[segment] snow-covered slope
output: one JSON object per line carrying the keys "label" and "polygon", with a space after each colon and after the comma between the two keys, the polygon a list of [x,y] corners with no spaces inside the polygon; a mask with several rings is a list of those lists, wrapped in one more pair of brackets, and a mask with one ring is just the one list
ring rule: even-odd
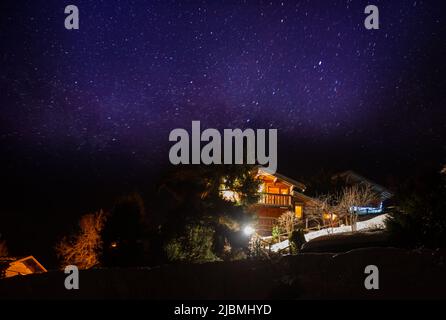
{"label": "snow-covered slope", "polygon": [[[340,227],[332,228],[328,228],[320,230],[307,233],[305,236],[306,241],[309,241],[318,237],[326,235],[341,233],[347,232],[351,232],[352,230],[351,226],[342,226]],[[378,229],[385,229],[384,221],[387,216],[386,214],[383,214],[368,220],[359,222],[357,224],[357,230]],[[289,242],[290,241],[286,240],[279,243],[272,245],[271,248],[272,251],[276,252],[289,246]]]}
{"label": "snow-covered slope", "polygon": [[[376,229],[385,229],[384,221],[387,216],[388,215],[384,214],[368,220],[362,221],[357,223],[357,230]],[[332,228],[328,228],[316,231],[310,232],[305,235],[305,240],[309,241],[315,238],[325,235],[340,233],[347,232],[351,232],[352,230],[351,226],[342,226],[340,227]]]}

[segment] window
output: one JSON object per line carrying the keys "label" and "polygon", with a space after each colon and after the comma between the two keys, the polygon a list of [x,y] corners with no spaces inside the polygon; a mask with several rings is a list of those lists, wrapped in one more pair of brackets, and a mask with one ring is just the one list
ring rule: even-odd
{"label": "window", "polygon": [[302,219],[303,215],[303,209],[302,205],[296,205],[295,208],[295,217],[299,219]]}
{"label": "window", "polygon": [[268,193],[277,194],[279,194],[279,188],[277,187],[268,187]]}

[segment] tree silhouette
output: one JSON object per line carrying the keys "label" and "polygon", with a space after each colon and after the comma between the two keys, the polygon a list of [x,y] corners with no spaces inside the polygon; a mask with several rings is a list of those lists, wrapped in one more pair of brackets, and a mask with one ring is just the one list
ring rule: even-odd
{"label": "tree silhouette", "polygon": [[71,236],[63,238],[56,246],[56,253],[61,261],[61,267],[63,268],[68,265],[75,265],[80,269],[88,269],[98,265],[100,260],[99,260],[102,249],[102,245],[101,232],[104,226],[106,219],[106,214],[101,210],[98,212],[82,216],[79,222],[79,229],[77,233]]}
{"label": "tree silhouette", "polygon": [[105,266],[137,266],[143,264],[144,260],[144,244],[147,236],[146,232],[146,227],[144,203],[141,196],[137,193],[132,193],[121,197],[117,200],[105,225],[102,234],[104,246],[102,261]]}
{"label": "tree silhouette", "polygon": [[[259,181],[255,178],[256,167],[246,165],[219,165],[217,166],[186,166],[176,168],[163,182],[160,187],[160,203],[165,205],[156,210],[164,217],[163,226],[163,232],[167,241],[173,238],[183,239],[185,241],[194,237],[189,237],[190,230],[213,230],[213,252],[221,257],[228,243],[233,249],[247,246],[248,238],[242,235],[242,225],[252,222],[255,218],[254,213],[250,211],[250,205],[257,202]],[[230,191],[237,196],[230,200],[222,196],[223,191]],[[182,247],[192,247],[188,244]]]}

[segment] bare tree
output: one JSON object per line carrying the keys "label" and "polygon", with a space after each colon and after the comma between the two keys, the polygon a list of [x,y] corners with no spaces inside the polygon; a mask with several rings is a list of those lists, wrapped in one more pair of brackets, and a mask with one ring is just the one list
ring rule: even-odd
{"label": "bare tree", "polygon": [[8,250],[6,244],[6,242],[4,241],[0,241],[0,257],[8,256]]}
{"label": "bare tree", "polygon": [[305,215],[309,223],[321,225],[327,227],[326,221],[328,223],[328,227],[333,228],[335,221],[345,221],[346,225],[351,225],[353,231],[356,231],[356,224],[358,216],[357,207],[369,206],[376,202],[380,199],[373,191],[369,185],[356,185],[352,186],[346,187],[339,193],[334,195],[330,194],[320,196],[309,206],[306,209]]}
{"label": "bare tree", "polygon": [[290,211],[285,211],[278,219],[278,225],[280,229],[288,234],[288,237],[294,231],[297,225],[301,223],[301,221],[296,217],[294,212]]}
{"label": "bare tree", "polygon": [[352,231],[356,231],[356,225],[358,216],[357,207],[369,206],[377,201],[378,201],[378,196],[373,191],[369,185],[354,185],[344,188],[342,191],[337,197],[337,203],[336,207],[334,211],[339,215],[340,219],[345,219],[352,227]]}
{"label": "bare tree", "polygon": [[319,197],[317,200],[319,213],[319,214],[325,226],[325,222],[328,216],[328,223],[330,228],[334,228],[334,222],[337,216],[336,197],[330,194]]}
{"label": "bare tree", "polygon": [[316,204],[316,205],[309,206],[305,208],[305,212],[306,226],[310,226],[316,224],[320,226],[322,222],[322,214],[319,205]]}
{"label": "bare tree", "polygon": [[[325,221],[324,216],[329,213],[331,217],[333,217],[334,211],[333,203],[333,199],[332,195],[328,194],[329,195],[323,195],[316,198],[312,205],[307,207],[306,210],[305,215],[311,225],[312,224],[316,223],[320,226],[321,225],[325,225]],[[333,219],[330,219],[330,225],[332,228],[332,223]]]}
{"label": "bare tree", "polygon": [[82,216],[79,222],[79,229],[78,233],[72,236],[63,238],[61,242],[57,244],[55,249],[57,255],[61,261],[63,268],[67,265],[75,265],[80,269],[89,269],[99,264],[99,258],[102,248],[101,232],[104,226],[106,219],[106,214],[101,210],[98,212]]}

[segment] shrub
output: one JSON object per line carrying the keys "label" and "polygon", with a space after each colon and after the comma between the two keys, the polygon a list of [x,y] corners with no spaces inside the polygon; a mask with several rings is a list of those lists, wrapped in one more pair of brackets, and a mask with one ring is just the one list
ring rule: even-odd
{"label": "shrub", "polygon": [[166,255],[170,261],[182,261],[200,263],[218,260],[218,259],[212,250],[213,246],[214,231],[211,227],[198,224],[186,226],[185,231],[183,235],[170,240],[165,247]]}
{"label": "shrub", "polygon": [[238,249],[231,250],[229,257],[229,260],[232,261],[236,261],[243,260],[247,259],[247,255],[245,251],[241,248],[236,248]]}
{"label": "shrub", "polygon": [[306,242],[303,229],[299,229],[292,232],[289,238],[289,241],[292,248],[292,252],[298,252]]}
{"label": "shrub", "polygon": [[433,248],[446,247],[446,184],[442,177],[437,174],[426,174],[421,177],[415,177],[401,188],[398,193],[396,201],[398,205],[394,211],[388,214],[386,221],[386,227],[391,236],[396,243],[408,247],[428,247]]}
{"label": "shrub", "polygon": [[273,242],[276,242],[280,241],[280,230],[279,226],[275,225],[274,227],[273,225],[272,232],[272,238]]}

